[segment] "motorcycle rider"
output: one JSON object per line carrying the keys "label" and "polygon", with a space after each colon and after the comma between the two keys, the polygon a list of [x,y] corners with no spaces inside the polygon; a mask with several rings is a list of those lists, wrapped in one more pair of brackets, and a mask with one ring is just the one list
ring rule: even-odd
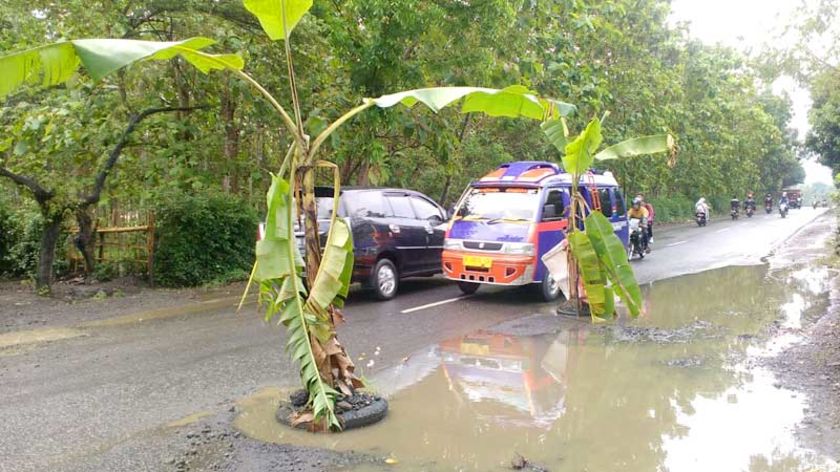
{"label": "motorcycle rider", "polygon": [[709,221],[710,213],[710,207],[703,196],[695,203],[695,213],[701,212],[705,215],[706,221]]}
{"label": "motorcycle rider", "polygon": [[765,207],[770,207],[772,210],[773,199],[771,193],[767,193],[764,200],[765,204]]}
{"label": "motorcycle rider", "polygon": [[741,205],[740,200],[736,197],[738,196],[733,195],[731,200],[730,201],[731,210],[733,217],[733,218],[737,217],[739,209],[740,209]]}
{"label": "motorcycle rider", "polygon": [[645,201],[644,195],[640,193],[635,198],[641,201],[642,206],[648,211],[648,223],[646,228],[648,240],[648,246],[654,243],[653,234],[653,228],[655,216],[655,211],[653,205]]}
{"label": "motorcycle rider", "polygon": [[783,192],[780,198],[779,202],[779,206],[780,206],[784,203],[785,205],[789,206],[789,200],[787,194],[787,192]]}
{"label": "motorcycle rider", "polygon": [[744,210],[746,211],[751,208],[754,212],[756,208],[756,205],[754,197],[752,192],[749,192],[744,202]]}
{"label": "motorcycle rider", "polygon": [[642,228],[641,234],[642,238],[641,245],[642,243],[642,248],[646,253],[650,253],[648,233],[646,229],[648,224],[649,214],[647,209],[642,204],[642,200],[637,197],[633,200],[631,208],[627,211],[627,218],[630,219],[635,218],[640,220],[640,228]]}

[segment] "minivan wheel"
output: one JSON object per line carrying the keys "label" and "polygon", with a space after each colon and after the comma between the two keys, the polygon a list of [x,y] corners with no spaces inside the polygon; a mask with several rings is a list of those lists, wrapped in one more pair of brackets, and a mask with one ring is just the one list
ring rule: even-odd
{"label": "minivan wheel", "polygon": [[558,299],[561,293],[559,285],[550,274],[547,270],[543,278],[539,285],[540,293],[544,301],[549,302],[553,301]]}
{"label": "minivan wheel", "polygon": [[388,259],[380,259],[375,266],[372,275],[372,279],[370,285],[379,300],[390,300],[396,295],[398,287],[399,281],[398,271],[393,262]]}
{"label": "minivan wheel", "polygon": [[460,290],[466,295],[471,295],[475,293],[479,288],[481,284],[480,283],[463,281],[458,281],[457,284]]}

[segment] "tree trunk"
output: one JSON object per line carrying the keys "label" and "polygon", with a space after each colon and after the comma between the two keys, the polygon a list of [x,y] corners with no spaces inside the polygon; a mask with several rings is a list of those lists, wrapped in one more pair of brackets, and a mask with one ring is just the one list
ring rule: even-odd
{"label": "tree trunk", "polygon": [[91,275],[94,271],[96,262],[94,257],[95,235],[93,231],[93,220],[87,208],[83,207],[76,210],[76,217],[79,229],[79,232],[74,242],[77,248],[84,258],[85,267],[84,271],[85,275]]}
{"label": "tree trunk", "polygon": [[448,208],[447,200],[451,185],[452,177],[451,175],[447,175],[445,182],[439,201],[440,204],[446,208]]}
{"label": "tree trunk", "polygon": [[53,267],[55,256],[56,245],[60,232],[62,220],[62,216],[55,216],[53,217],[47,217],[41,237],[41,243],[38,268],[36,280],[36,287],[39,292],[44,292],[49,293],[53,277]]}

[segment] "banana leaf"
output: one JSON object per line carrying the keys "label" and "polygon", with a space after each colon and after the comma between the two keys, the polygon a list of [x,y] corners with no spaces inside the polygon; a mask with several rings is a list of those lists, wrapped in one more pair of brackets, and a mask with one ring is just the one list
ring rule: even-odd
{"label": "banana leaf", "polygon": [[667,152],[673,149],[675,145],[673,136],[669,134],[660,134],[629,139],[608,147],[599,152],[595,156],[595,160],[606,160]]}
{"label": "banana leaf", "polygon": [[572,175],[579,176],[586,172],[591,166],[594,160],[594,154],[602,142],[601,125],[599,119],[593,118],[589,123],[583,132],[578,135],[574,140],[565,146],[565,154],[562,159],[564,169]]}
{"label": "banana leaf", "polygon": [[626,248],[615,234],[611,222],[600,212],[595,211],[589,214],[584,221],[585,231],[600,261],[604,273],[615,291],[628,308],[631,315],[635,317],[641,312],[642,300],[641,291],[627,258]]}
{"label": "banana leaf", "polygon": [[285,39],[286,35],[291,32],[306,13],[312,6],[313,0],[244,0],[243,3],[245,8],[257,18],[265,32],[271,40],[281,40]]}
{"label": "banana leaf", "polygon": [[523,117],[539,120],[561,116],[567,116],[577,110],[574,105],[552,99],[540,98],[523,86],[515,85],[500,89],[474,87],[438,87],[410,90],[382,96],[371,101],[380,108],[387,108],[400,104],[412,108],[417,102],[422,103],[435,113],[463,98],[462,112],[466,113],[477,112],[484,113],[490,116]]}
{"label": "banana leaf", "polygon": [[564,119],[560,118],[561,119],[551,119],[546,121],[541,124],[541,128],[549,141],[553,145],[562,153],[565,153],[565,148],[568,143],[568,135],[569,133],[568,128]]}
{"label": "banana leaf", "polygon": [[567,235],[569,246],[576,261],[584,287],[592,316],[597,319],[611,317],[614,312],[614,302],[612,298],[612,290],[606,286],[606,280],[601,268],[600,260],[587,234],[580,231],[572,231]]}
{"label": "banana leaf", "polygon": [[0,100],[20,87],[27,84],[49,87],[63,83],[70,79],[81,64],[93,80],[98,80],[124,67],[142,60],[167,60],[179,55],[205,74],[212,70],[231,69],[242,70],[245,61],[239,56],[234,54],[212,55],[199,50],[216,43],[211,38],[197,37],[176,42],[162,42],[120,39],[83,39],[55,43],[9,54],[0,57]]}

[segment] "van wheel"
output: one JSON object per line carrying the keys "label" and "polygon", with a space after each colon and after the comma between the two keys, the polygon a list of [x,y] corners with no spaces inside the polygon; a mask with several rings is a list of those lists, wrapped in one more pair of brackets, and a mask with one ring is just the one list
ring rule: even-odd
{"label": "van wheel", "polygon": [[457,284],[462,293],[466,295],[471,295],[475,293],[479,288],[481,284],[479,283],[463,281],[458,281]]}
{"label": "van wheel", "polygon": [[542,280],[538,285],[541,296],[545,302],[549,302],[557,300],[561,296],[561,291],[559,285],[547,271]]}
{"label": "van wheel", "polygon": [[399,276],[398,271],[393,262],[388,259],[380,259],[375,266],[372,275],[370,285],[376,296],[379,300],[390,300],[396,295],[399,283]]}

